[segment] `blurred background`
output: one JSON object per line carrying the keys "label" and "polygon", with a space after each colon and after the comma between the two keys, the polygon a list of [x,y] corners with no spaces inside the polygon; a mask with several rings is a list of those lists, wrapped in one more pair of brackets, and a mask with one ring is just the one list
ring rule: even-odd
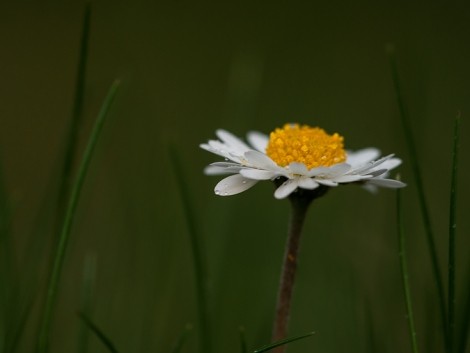
{"label": "blurred background", "polygon": [[[442,271],[446,274],[450,176],[453,121],[459,110],[462,114],[458,209],[457,298],[458,328],[462,328],[470,291],[469,220],[465,213],[469,195],[468,120],[470,112],[470,8],[464,1],[416,3],[392,1],[365,3],[314,2],[118,1],[92,1],[83,104],[73,167],[75,172],[95,118],[113,80],[119,78],[122,85],[100,138],[81,196],[62,275],[51,340],[51,352],[107,352],[101,342],[83,326],[76,312],[84,309],[121,352],[170,352],[187,323],[194,326],[181,352],[198,352],[198,325],[194,270],[187,220],[169,150],[176,150],[196,221],[207,273],[212,352],[240,352],[239,328],[243,325],[250,350],[269,342],[289,210],[288,202],[275,200],[271,183],[262,183],[240,195],[221,199],[212,192],[219,179],[202,175],[204,166],[219,159],[197,147],[223,128],[243,137],[250,129],[267,133],[287,122],[305,123],[344,135],[347,149],[375,146],[404,160],[398,171],[408,186],[403,192],[411,289],[416,312],[418,343],[425,352],[442,352],[438,306],[425,235],[385,46],[393,43],[422,170]],[[11,341],[16,328],[23,327],[16,351],[33,351],[51,255],[57,237],[59,185],[74,103],[85,3],[80,1],[29,1],[0,3],[0,137],[3,281],[11,296],[3,304],[2,342]],[[290,330],[292,335],[315,331],[315,336],[292,344],[288,352],[405,352],[410,349],[399,263],[394,190],[381,190],[376,196],[351,185],[332,190],[312,205],[303,236]]]}

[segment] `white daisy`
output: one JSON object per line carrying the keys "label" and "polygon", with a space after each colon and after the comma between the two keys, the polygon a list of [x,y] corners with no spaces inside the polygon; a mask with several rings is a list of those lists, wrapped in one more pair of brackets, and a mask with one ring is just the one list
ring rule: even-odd
{"label": "white daisy", "polygon": [[232,174],[219,182],[215,188],[215,194],[223,196],[227,196],[240,193],[252,187],[260,180],[285,180],[275,191],[274,196],[279,200],[287,197],[298,188],[312,190],[321,186],[332,187],[348,183],[360,183],[373,192],[377,187],[400,188],[407,185],[400,181],[387,178],[390,170],[400,165],[401,161],[392,154],[378,159],[380,152],[375,148],[367,148],[355,152],[343,150],[343,137],[338,134],[329,135],[321,128],[295,124],[287,124],[282,128],[278,128],[268,136],[258,132],[250,132],[247,136],[248,144],[232,134],[224,130],[217,130],[216,134],[219,140],[211,140],[199,147],[225,158],[224,161],[211,164],[205,168],[206,175],[217,175]]}

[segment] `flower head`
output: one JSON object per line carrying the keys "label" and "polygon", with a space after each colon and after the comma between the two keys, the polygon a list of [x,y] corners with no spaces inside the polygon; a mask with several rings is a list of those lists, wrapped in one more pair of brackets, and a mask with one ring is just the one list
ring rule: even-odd
{"label": "flower head", "polygon": [[217,130],[216,134],[219,140],[211,140],[200,147],[225,159],[221,162],[215,162],[205,168],[205,173],[209,175],[217,175],[232,174],[219,182],[215,188],[215,194],[223,196],[227,196],[240,193],[252,187],[260,180],[284,180],[276,190],[274,196],[279,199],[287,197],[298,188],[312,190],[320,186],[335,187],[340,184],[353,183],[361,184],[373,192],[378,187],[399,188],[407,185],[397,180],[387,178],[390,170],[400,165],[401,160],[390,155],[377,159],[381,153],[375,148],[368,148],[353,152],[344,150],[343,137],[338,134],[329,135],[321,128],[295,124],[287,124],[271,132],[270,137],[258,132],[249,132],[247,136],[248,144],[225,130]]}

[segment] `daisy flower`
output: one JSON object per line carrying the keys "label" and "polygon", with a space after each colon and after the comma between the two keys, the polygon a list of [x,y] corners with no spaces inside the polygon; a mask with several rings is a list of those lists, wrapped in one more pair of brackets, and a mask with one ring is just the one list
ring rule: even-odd
{"label": "daisy flower", "polygon": [[391,154],[379,159],[380,151],[375,148],[367,148],[353,152],[344,149],[344,138],[336,133],[330,135],[320,128],[296,124],[286,124],[281,128],[277,128],[267,136],[259,132],[249,132],[247,136],[247,143],[225,130],[220,129],[215,132],[219,140],[211,140],[199,147],[224,158],[224,161],[216,162],[204,168],[207,175],[231,175],[221,180],[215,187],[215,194],[222,196],[234,195],[249,189],[261,180],[274,180],[278,186],[274,194],[277,199],[285,198],[298,189],[312,190],[321,186],[330,187],[335,187],[341,184],[357,183],[362,185],[371,191],[375,191],[377,187],[400,188],[407,185],[400,181],[388,178],[390,171],[400,165],[402,161]]}

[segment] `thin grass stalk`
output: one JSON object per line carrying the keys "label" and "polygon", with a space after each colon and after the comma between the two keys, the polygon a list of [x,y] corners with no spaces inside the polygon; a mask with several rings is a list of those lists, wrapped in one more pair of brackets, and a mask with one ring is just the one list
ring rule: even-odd
{"label": "thin grass stalk", "polygon": [[57,239],[60,234],[61,228],[61,223],[64,217],[64,210],[66,210],[67,202],[68,197],[72,180],[72,172],[75,160],[79,132],[82,119],[87,61],[88,53],[88,48],[90,28],[91,8],[91,3],[86,3],[82,21],[82,29],[75,85],[75,94],[70,123],[67,134],[64,157],[58,191],[56,227]]}
{"label": "thin grass stalk", "polygon": [[110,340],[98,326],[92,322],[92,320],[82,313],[78,313],[78,314],[80,318],[84,323],[96,336],[109,351],[109,352],[114,353],[118,353],[118,351],[115,347],[114,343]]}
{"label": "thin grass stalk", "polygon": [[[93,292],[95,284],[96,272],[96,258],[93,254],[87,253],[85,257],[83,273],[81,296],[80,312],[86,316],[91,318],[92,312],[92,302]],[[84,323],[80,328],[78,337],[77,352],[80,353],[86,353],[88,350],[89,342],[88,344],[89,331]]]}
{"label": "thin grass stalk", "polygon": [[398,70],[394,51],[391,47],[388,51],[393,83],[398,105],[400,118],[410,158],[410,162],[418,194],[419,205],[422,215],[431,262],[432,271],[438,297],[440,319],[443,331],[446,352],[451,353],[449,349],[449,342],[447,324],[446,304],[444,287],[434,237],[430,214],[428,208],[424,189],[424,185],[419,164],[419,160],[409,116],[402,93]]}
{"label": "thin grass stalk", "polygon": [[58,244],[55,251],[53,264],[48,283],[45,304],[38,334],[37,347],[37,353],[44,353],[48,351],[48,346],[53,314],[57,299],[57,292],[59,284],[67,247],[69,240],[73,222],[84,181],[88,171],[95,147],[101,132],[104,123],[117,93],[120,83],[116,80],[112,85],[108,92],[97,118],[90,136],[78,171],[76,180],[72,188]]}
{"label": "thin grass stalk", "polygon": [[456,298],[455,287],[455,269],[456,261],[455,257],[456,233],[457,228],[456,213],[457,191],[458,158],[459,146],[460,112],[455,119],[454,128],[452,160],[452,170],[451,177],[450,198],[449,226],[448,267],[448,331],[450,353],[454,352],[455,330],[455,302]]}
{"label": "thin grass stalk", "polygon": [[183,175],[189,175],[184,172],[177,150],[172,146],[170,146],[170,156],[180,193],[183,210],[187,223],[193,262],[195,279],[197,307],[198,314],[200,342],[200,353],[211,353],[210,332],[210,326],[207,299],[208,295],[207,284],[207,273],[204,261],[203,248],[201,244],[202,236],[199,231],[194,210],[191,203],[191,194]]}
{"label": "thin grass stalk", "polygon": [[397,217],[398,238],[399,242],[399,256],[401,273],[403,285],[405,301],[406,305],[407,317],[409,331],[412,350],[413,353],[419,353],[417,341],[416,337],[416,333],[412,303],[410,287],[409,282],[409,275],[406,256],[405,239],[405,235],[403,217],[403,211],[401,197],[401,191],[397,189],[397,211],[396,209]]}
{"label": "thin grass stalk", "polygon": [[470,268],[467,267],[466,281],[463,282],[467,285],[464,288],[464,294],[463,298],[465,298],[462,305],[462,319],[459,331],[459,336],[458,334],[459,339],[457,353],[464,353],[468,352],[467,348],[469,335],[470,335]]}
{"label": "thin grass stalk", "polygon": [[311,336],[315,334],[315,332],[309,332],[309,333],[284,339],[280,340],[268,345],[262,347],[253,351],[253,353],[263,353],[272,350],[276,348],[283,347],[288,344],[297,341]]}
{"label": "thin grass stalk", "polygon": [[10,214],[8,198],[4,182],[2,164],[0,164],[0,352],[8,352],[8,344],[10,328],[9,324],[13,315],[15,307],[11,302],[14,290],[12,280],[14,278],[13,267],[14,269],[12,256],[13,252],[9,231],[10,229]]}

